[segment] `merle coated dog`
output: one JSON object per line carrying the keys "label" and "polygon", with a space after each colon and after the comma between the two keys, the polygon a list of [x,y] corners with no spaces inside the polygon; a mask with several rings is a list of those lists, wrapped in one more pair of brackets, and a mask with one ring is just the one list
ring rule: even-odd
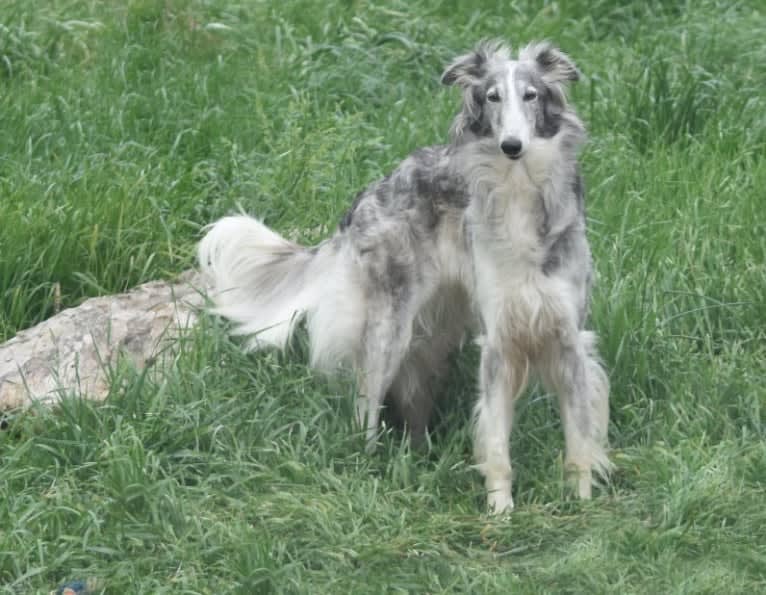
{"label": "merle coated dog", "polygon": [[389,175],[361,191],[331,238],[311,249],[289,242],[257,220],[243,215],[223,218],[211,226],[199,247],[199,263],[212,281],[216,312],[236,323],[236,333],[249,335],[249,348],[284,347],[299,319],[305,317],[310,339],[312,366],[331,371],[345,365],[354,369],[361,390],[356,412],[372,447],[376,441],[381,408],[387,397],[397,408],[415,438],[424,434],[433,405],[435,380],[445,372],[448,355],[461,344],[467,331],[474,333],[481,347],[478,402],[475,411],[475,455],[478,469],[484,474],[490,511],[503,512],[513,508],[509,440],[515,403],[533,372],[559,398],[565,436],[567,469],[573,472],[575,489],[581,499],[591,496],[592,470],[604,476],[610,465],[605,450],[608,420],[608,380],[596,354],[594,333],[585,330],[592,274],[591,254],[587,240],[583,185],[576,156],[586,137],[584,127],[568,103],[564,89],[580,76],[572,60],[549,43],[528,44],[514,57],[506,44],[482,41],[475,50],[454,60],[440,80],[463,91],[462,107],[451,126],[450,143],[416,150]]}

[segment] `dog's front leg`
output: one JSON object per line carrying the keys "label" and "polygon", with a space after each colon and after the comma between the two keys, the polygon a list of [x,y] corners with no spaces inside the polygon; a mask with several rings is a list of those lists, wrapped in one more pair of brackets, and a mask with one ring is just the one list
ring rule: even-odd
{"label": "dog's front leg", "polygon": [[509,439],[512,426],[515,400],[526,384],[528,365],[526,361],[515,361],[504,346],[492,340],[486,340],[482,349],[480,369],[480,397],[475,410],[474,444],[477,467],[484,476],[487,492],[489,512],[497,514],[511,511],[514,505],[511,493],[511,465],[509,447]]}
{"label": "dog's front leg", "polygon": [[568,333],[562,333],[559,340],[548,346],[540,367],[541,377],[547,389],[558,394],[566,444],[565,468],[572,480],[578,496],[582,499],[589,499],[591,495],[592,470],[606,478],[611,467],[605,448],[607,439],[609,412],[609,384],[607,376],[598,359],[595,347],[595,336],[592,332],[572,330]]}

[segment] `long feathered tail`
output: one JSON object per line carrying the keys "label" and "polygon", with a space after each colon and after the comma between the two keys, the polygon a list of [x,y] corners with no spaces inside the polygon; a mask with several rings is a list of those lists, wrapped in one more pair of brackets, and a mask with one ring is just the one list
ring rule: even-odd
{"label": "long feathered tail", "polygon": [[329,369],[343,363],[356,352],[364,319],[362,297],[353,278],[353,268],[340,238],[326,242],[315,248],[307,248],[287,240],[254,218],[241,215],[223,218],[212,225],[198,247],[199,265],[213,284],[214,312],[235,322],[234,334],[251,336],[247,348],[256,349],[270,346],[284,348],[300,318],[307,316],[313,366]]}

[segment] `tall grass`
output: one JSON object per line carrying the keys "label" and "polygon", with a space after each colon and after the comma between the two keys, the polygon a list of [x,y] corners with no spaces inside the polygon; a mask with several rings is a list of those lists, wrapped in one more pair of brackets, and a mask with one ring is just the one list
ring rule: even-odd
{"label": "tall grass", "polygon": [[766,227],[762,211],[766,178],[766,50],[761,38],[766,21],[760,2],[621,3],[616,0],[557,3],[509,2],[282,2],[164,1],[8,0],[0,6],[0,340],[51,315],[59,292],[63,307],[189,268],[201,227],[240,206],[301,241],[315,242],[329,235],[355,193],[419,146],[443,141],[459,98],[437,85],[442,65],[483,37],[502,37],[516,43],[551,37],[573,56],[586,76],[572,96],[592,135],[583,157],[589,204],[590,235],[598,271],[592,315],[613,386],[611,440],[617,473],[592,503],[572,502],[562,482],[562,440],[555,402],[536,388],[522,404],[512,441],[517,509],[509,520],[483,516],[483,487],[471,465],[469,425],[477,357],[471,347],[455,357],[428,448],[413,451],[393,429],[382,435],[380,453],[367,457],[351,421],[353,386],[332,384],[309,373],[300,341],[289,354],[244,355],[220,322],[209,318],[179,343],[167,369],[140,372],[123,365],[113,370],[111,395],[103,405],[71,397],[57,411],[16,412],[0,435],[0,582],[5,592],[48,592],[66,580],[90,578],[97,592],[183,593],[324,592],[521,592],[718,593],[759,592],[766,588],[766,363]]}

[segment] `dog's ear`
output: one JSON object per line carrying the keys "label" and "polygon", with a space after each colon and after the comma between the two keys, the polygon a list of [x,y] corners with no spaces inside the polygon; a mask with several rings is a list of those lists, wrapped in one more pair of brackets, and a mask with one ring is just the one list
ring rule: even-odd
{"label": "dog's ear", "polygon": [[449,86],[457,84],[462,87],[466,87],[474,85],[486,74],[487,56],[480,48],[474,51],[456,58],[445,70],[441,78],[441,83]]}
{"label": "dog's ear", "polygon": [[520,59],[533,61],[537,66],[541,73],[543,80],[549,84],[554,84],[579,81],[580,76],[580,72],[572,60],[564,53],[548,42],[529,45],[520,53]]}
{"label": "dog's ear", "polygon": [[442,76],[441,81],[443,85],[458,85],[465,88],[475,85],[486,76],[490,59],[494,54],[506,58],[510,57],[510,48],[498,40],[482,40],[472,52],[458,57],[448,66]]}

